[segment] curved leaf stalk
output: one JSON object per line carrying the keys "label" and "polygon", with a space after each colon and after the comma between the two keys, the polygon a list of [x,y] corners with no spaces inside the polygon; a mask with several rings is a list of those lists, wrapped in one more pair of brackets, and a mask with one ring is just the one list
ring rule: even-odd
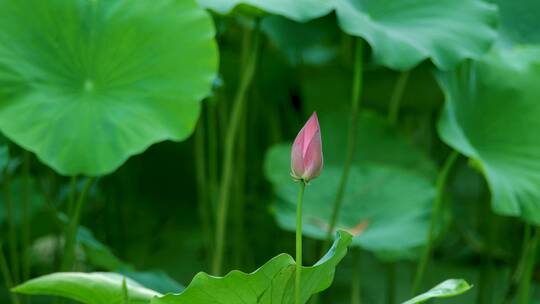
{"label": "curved leaf stalk", "polygon": [[492,289],[495,274],[494,265],[494,253],[496,246],[497,234],[499,223],[497,216],[492,211],[489,191],[483,191],[479,200],[482,202],[481,207],[481,211],[485,217],[482,224],[482,230],[486,237],[486,241],[485,252],[482,256],[481,267],[479,271],[479,278],[477,284],[477,294],[476,303],[493,303],[494,299]]}
{"label": "curved leaf stalk", "polygon": [[236,241],[234,253],[234,265],[240,269],[244,253],[245,235],[244,226],[245,214],[244,212],[246,200],[245,192],[246,174],[246,147],[247,125],[247,112],[245,108],[242,118],[237,145],[238,145],[236,159],[236,168],[237,172],[236,177],[236,195],[235,199],[236,203],[235,208],[234,222],[235,226],[234,229],[235,241]]}
{"label": "curved leaf stalk", "polygon": [[88,178],[84,185],[82,190],[74,207],[73,213],[70,215],[70,219],[68,227],[66,233],[65,245],[64,250],[64,254],[61,267],[62,271],[67,271],[72,270],[75,260],[75,253],[76,235],[80,220],[81,214],[82,209],[86,201],[87,194],[95,178]]}
{"label": "curved leaf stalk", "polygon": [[465,280],[461,279],[449,279],[439,284],[428,291],[413,298],[401,304],[412,304],[423,303],[431,299],[452,297],[460,295],[466,292],[472,288]]}
{"label": "curved leaf stalk", "polygon": [[360,256],[360,252],[359,248],[354,247],[351,249],[352,253],[352,268],[351,291],[351,304],[361,304],[361,286],[360,288],[361,281]]}
{"label": "curved leaf stalk", "polygon": [[390,101],[388,115],[388,121],[391,125],[395,125],[397,121],[399,113],[400,104],[403,97],[404,91],[410,75],[410,71],[405,71],[400,74],[395,85]]}
{"label": "curved leaf stalk", "polygon": [[[0,270],[2,273],[3,278],[7,288],[10,289],[14,286],[12,278],[9,269],[3,250],[3,246],[0,242]],[[19,299],[17,295],[13,293],[10,293],[11,302],[14,304],[18,304],[20,303]]]}
{"label": "curved leaf stalk", "polygon": [[250,54],[245,65],[242,75],[240,84],[233,103],[233,107],[226,134],[225,141],[222,176],[217,205],[216,233],[215,234],[215,248],[212,269],[213,274],[220,275],[222,268],[226,231],[226,226],[230,196],[232,181],[235,144],[237,136],[242,113],[245,106],[248,88],[249,88],[254,76],[258,59],[260,39],[258,29],[249,34],[254,36],[254,40],[250,48]]}
{"label": "curved leaf stalk", "polygon": [[334,232],[341,207],[347,183],[351,165],[353,160],[356,144],[357,135],[358,115],[360,104],[361,94],[363,79],[363,66],[362,62],[363,56],[363,44],[361,39],[357,37],[355,45],[354,70],[351,105],[351,110],[350,123],[348,133],[347,151],[339,186],[336,195],[327,235],[323,250],[326,250],[331,241],[332,236]]}
{"label": "curved leaf stalk", "polygon": [[205,136],[204,119],[202,114],[195,132],[194,145],[195,151],[195,165],[197,185],[198,211],[204,239],[204,241],[206,248],[206,252],[211,252],[211,241],[212,230],[210,218],[211,215],[209,207],[209,200],[207,187],[206,162]]}
{"label": "curved leaf stalk", "polygon": [[6,168],[4,176],[4,184],[3,182],[4,190],[4,197],[5,207],[7,218],[9,230],[9,250],[13,283],[16,284],[20,281],[20,269],[18,247],[18,237],[15,222],[13,204],[11,194],[11,181],[10,174]]}
{"label": "curved leaf stalk", "polygon": [[435,232],[438,220],[442,211],[444,191],[447,179],[452,168],[459,156],[458,152],[454,150],[450,154],[445,161],[441,171],[437,178],[436,187],[437,191],[433,207],[430,225],[427,237],[427,242],[422,253],[422,255],[418,265],[413,285],[412,295],[416,295],[420,290],[425,272],[426,267],[431,257],[431,253],[435,236]]}
{"label": "curved leaf stalk", "polygon": [[538,249],[538,245],[540,237],[540,229],[535,226],[532,238],[527,242],[528,251],[526,255],[522,257],[527,259],[524,262],[524,272],[522,276],[519,291],[519,299],[518,303],[522,304],[526,304],[530,303],[530,291],[534,268],[536,261],[536,257]]}
{"label": "curved leaf stalk", "polygon": [[396,267],[395,263],[390,262],[386,265],[387,281],[387,291],[386,293],[387,295],[386,299],[388,304],[392,304],[396,303],[395,299],[396,295],[395,291],[396,287]]}
{"label": "curved leaf stalk", "polygon": [[122,280],[122,286],[123,300],[123,304],[129,304],[129,293],[126,281],[126,277],[124,276]]}
{"label": "curved leaf stalk", "polygon": [[527,224],[524,228],[523,235],[520,258],[516,263],[510,282],[505,295],[503,303],[506,304],[512,303],[514,298],[516,295],[523,276],[525,265],[527,258],[528,248],[531,240],[532,228],[531,224]]}
{"label": "curved leaf stalk", "polygon": [[305,188],[305,182],[300,181],[300,187],[298,196],[296,217],[297,215],[296,224],[296,264],[295,287],[295,304],[301,304],[301,295],[302,295],[300,287],[301,285],[301,280],[302,258],[302,210],[303,200]]}
{"label": "curved leaf stalk", "polygon": [[217,135],[218,131],[216,123],[218,119],[217,110],[217,105],[208,103],[207,106],[207,124],[208,146],[207,152],[208,154],[208,180],[210,192],[210,198],[209,200],[210,210],[214,210],[212,209],[215,208],[215,203],[217,199],[218,169],[218,149],[219,143]]}
{"label": "curved leaf stalk", "polygon": [[22,214],[23,222],[21,234],[22,234],[22,281],[27,281],[30,277],[30,240],[31,230],[29,209],[30,177],[30,170],[31,158],[30,152],[25,150],[23,154],[23,188],[24,186],[22,197]]}
{"label": "curved leaf stalk", "polygon": [[70,191],[68,197],[68,205],[67,214],[70,215],[73,213],[73,210],[75,203],[77,191],[77,178],[74,176],[73,175],[70,179]]}

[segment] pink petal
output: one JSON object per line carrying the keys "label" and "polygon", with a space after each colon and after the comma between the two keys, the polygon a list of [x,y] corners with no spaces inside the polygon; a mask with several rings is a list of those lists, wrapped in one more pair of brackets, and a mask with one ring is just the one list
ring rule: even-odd
{"label": "pink petal", "polygon": [[303,152],[304,158],[306,153],[310,142],[317,132],[319,132],[319,137],[320,135],[320,128],[317,115],[315,111],[308,120],[300,132],[302,135],[303,133],[304,141]]}
{"label": "pink petal", "polygon": [[321,140],[320,130],[317,130],[311,139],[307,147],[304,157],[304,173],[302,176],[303,179],[307,181],[311,180],[319,176],[321,171],[323,167],[322,139]]}
{"label": "pink petal", "polygon": [[292,146],[291,151],[291,172],[294,178],[300,179],[304,173],[303,150],[304,137],[303,134],[303,128],[297,136]]}

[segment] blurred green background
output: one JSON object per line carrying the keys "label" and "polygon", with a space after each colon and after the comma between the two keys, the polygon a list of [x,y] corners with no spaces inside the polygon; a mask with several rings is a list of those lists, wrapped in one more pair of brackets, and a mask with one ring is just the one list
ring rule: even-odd
{"label": "blurred green background", "polygon": [[[534,265],[540,220],[540,77],[540,2],[533,0],[499,0],[492,4],[476,0],[444,1],[393,1],[341,0],[333,4],[269,1],[186,1],[186,16],[162,15],[158,4],[146,19],[138,16],[137,6],[118,16],[112,29],[94,32],[83,25],[81,37],[105,36],[91,61],[97,68],[85,68],[85,47],[67,52],[70,39],[80,36],[70,10],[93,11],[83,7],[54,10],[71,1],[0,1],[0,45],[0,184],[0,239],[9,266],[13,267],[13,249],[21,265],[14,283],[60,270],[70,193],[81,193],[88,176],[97,176],[88,193],[78,232],[75,271],[117,271],[159,292],[180,292],[199,271],[212,272],[216,219],[228,136],[239,94],[245,98],[245,107],[240,111],[232,156],[231,191],[222,274],[234,269],[251,272],[279,253],[294,254],[294,208],[297,186],[290,177],[290,144],[309,115],[316,110],[320,118],[325,164],[322,175],[307,186],[304,213],[304,264],[312,265],[320,257],[347,150],[355,66],[360,61],[362,77],[355,152],[337,227],[348,230],[365,221],[368,226],[353,242],[350,252],[338,267],[333,286],[319,296],[319,303],[350,303],[353,273],[359,273],[362,303],[396,303],[409,299],[421,252],[427,242],[430,223],[434,221],[432,254],[420,290],[425,290],[448,278],[464,278],[475,288],[459,298],[435,301],[441,303],[540,303],[539,273]],[[70,86],[57,78],[81,81],[90,92],[94,84],[77,78],[82,70],[96,76],[97,89],[125,85],[111,75],[115,71],[132,83],[125,91],[106,92],[90,102],[99,102],[107,121],[89,119],[86,126],[78,128],[95,108],[75,108],[70,119],[54,124],[54,106],[70,112],[71,102],[87,100],[59,86]],[[249,60],[257,48],[254,75],[244,94],[239,93]],[[531,277],[531,300],[518,300],[522,285]],[[441,186],[441,173],[451,153],[458,155]],[[190,27],[179,21],[202,15],[213,17]],[[148,78],[147,73],[161,74],[165,69],[177,78]],[[172,110],[170,95],[189,100]],[[4,281],[0,297],[2,304],[11,301]],[[58,71],[59,57],[76,68]],[[215,39],[218,53],[201,45]],[[13,247],[10,231],[17,232],[20,241]],[[31,303],[54,303],[48,298],[36,298]],[[434,201],[441,200],[440,212],[433,212]],[[130,5],[130,1],[110,0],[112,4]],[[102,4],[104,16],[115,7]],[[74,136],[88,138],[80,146]],[[160,115],[144,108],[149,103]],[[69,25],[58,31],[62,19]],[[161,39],[146,39],[161,32]],[[133,32],[126,28],[138,21]],[[56,34],[40,36],[41,30]],[[20,12],[8,19],[8,12]]]}

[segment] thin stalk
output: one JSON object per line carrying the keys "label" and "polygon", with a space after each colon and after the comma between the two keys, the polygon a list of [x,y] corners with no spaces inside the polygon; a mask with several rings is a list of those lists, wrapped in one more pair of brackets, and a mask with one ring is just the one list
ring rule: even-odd
{"label": "thin stalk", "polygon": [[510,278],[510,283],[505,295],[504,303],[512,303],[512,300],[516,294],[522,277],[524,272],[526,263],[529,245],[531,241],[532,235],[532,226],[526,223],[524,231],[524,236],[522,240],[521,250],[521,254],[519,259],[516,263],[515,269],[513,273]]}
{"label": "thin stalk", "polygon": [[30,240],[31,230],[29,209],[30,209],[29,203],[30,181],[30,164],[31,160],[29,151],[24,151],[23,162],[23,188],[24,186],[22,197],[22,281],[27,281],[30,277]]}
{"label": "thin stalk", "polygon": [[122,281],[122,285],[123,301],[122,303],[125,304],[129,304],[129,291],[127,286],[126,277],[124,276]]}
{"label": "thin stalk", "polygon": [[435,230],[437,225],[437,221],[440,217],[441,212],[442,212],[444,192],[447,179],[452,168],[459,156],[458,152],[454,150],[447,158],[437,178],[436,187],[436,195],[432,212],[432,216],[427,238],[427,242],[425,246],[419,263],[417,269],[413,285],[412,293],[415,295],[420,291],[421,286],[425,272],[426,267],[431,257],[431,253],[435,236]]}
{"label": "thin stalk", "polygon": [[70,221],[66,233],[65,246],[64,251],[64,255],[61,267],[62,271],[68,271],[72,270],[74,265],[75,259],[75,250],[77,231],[79,224],[82,210],[86,201],[87,194],[93,182],[94,178],[88,178],[84,185],[82,190],[74,207],[73,214],[70,215]]}
{"label": "thin stalk", "polygon": [[216,113],[217,109],[216,104],[212,104],[208,103],[207,106],[207,122],[208,144],[208,178],[210,193],[209,205],[211,210],[215,208],[215,204],[217,195],[218,163],[218,149],[219,143],[217,135],[217,115]]}
{"label": "thin stalk", "polygon": [[361,304],[361,280],[360,257],[360,249],[356,247],[351,248],[352,254],[352,267],[351,290],[351,304]]}
{"label": "thin stalk", "polygon": [[482,255],[482,260],[480,272],[480,276],[478,281],[477,303],[493,303],[492,289],[494,268],[493,264],[494,257],[493,253],[496,246],[496,237],[498,229],[498,219],[492,211],[488,192],[483,190],[480,201],[483,202],[481,211],[483,215],[482,230],[486,236],[487,244],[485,254]]}
{"label": "thin stalk", "polygon": [[349,125],[346,157],[345,160],[338,190],[334,201],[332,214],[330,220],[329,228],[325,243],[322,250],[326,250],[330,244],[337,221],[345,192],[351,166],[353,161],[356,144],[357,135],[358,115],[360,103],[363,78],[363,66],[362,62],[363,56],[363,45],[361,40],[357,37],[355,45],[354,69],[351,106],[351,112]]}
{"label": "thin stalk", "polygon": [[198,197],[198,207],[200,222],[202,229],[207,253],[210,253],[212,233],[210,215],[208,190],[206,189],[207,183],[206,169],[205,136],[204,119],[202,114],[195,132],[194,144],[195,150],[195,166],[197,183]]}
{"label": "thin stalk", "polygon": [[12,199],[11,194],[11,179],[8,171],[6,169],[4,176],[4,199],[7,218],[9,230],[9,250],[12,276],[14,284],[20,283],[20,269],[18,247],[19,242],[18,241],[17,228],[16,230],[15,218]]}
{"label": "thin stalk", "polygon": [[405,71],[400,74],[398,78],[392,94],[389,106],[388,121],[391,125],[395,125],[397,121],[401,101],[403,96],[404,90],[408,81],[410,73],[409,71]]}
{"label": "thin stalk", "polygon": [[302,210],[303,200],[305,188],[305,182],[301,181],[299,190],[297,203],[296,224],[296,265],[295,288],[295,304],[301,304],[301,281],[302,259]]}
{"label": "thin stalk", "polygon": [[59,213],[52,198],[50,192],[45,189],[45,185],[43,185],[43,183],[38,182],[37,185],[38,189],[43,197],[44,197],[45,205],[53,223],[55,227],[54,228],[58,230],[58,232],[62,230],[64,226],[64,225],[60,219],[59,220],[58,213]]}
{"label": "thin stalk", "polygon": [[[37,186],[41,193],[44,198],[45,204],[46,207],[52,222],[55,224],[53,228],[55,239],[54,248],[60,248],[61,240],[57,236],[61,235],[65,225],[58,216],[59,213],[55,205],[54,199],[52,198],[53,194],[50,192],[56,192],[52,189],[56,188],[53,185],[54,178],[54,174],[50,174],[51,184],[51,190],[47,190],[43,182],[36,182]],[[59,250],[54,250],[53,261],[53,269],[58,269],[60,265],[59,264],[60,258],[59,254]],[[58,302],[56,300],[53,304]]]}
{"label": "thin stalk", "polygon": [[19,304],[20,302],[18,296],[14,293],[9,291],[14,286],[7,262],[3,251],[2,244],[0,244],[0,270],[2,273],[3,278],[7,288],[8,288],[8,292],[10,294],[11,302],[14,304]]}
{"label": "thin stalk", "polygon": [[387,281],[387,304],[394,304],[395,302],[395,298],[396,278],[396,274],[395,263],[389,263],[386,265]]}
{"label": "thin stalk", "polygon": [[76,176],[72,176],[70,179],[70,189],[68,199],[68,203],[67,214],[70,215],[73,213],[73,208],[75,203],[77,190],[77,178]]}
{"label": "thin stalk", "polygon": [[250,53],[241,77],[241,82],[235,97],[232,111],[225,139],[223,166],[222,177],[218,198],[215,240],[216,246],[213,261],[213,273],[217,275],[221,273],[224,251],[227,219],[233,173],[233,165],[236,139],[241,118],[246,101],[246,95],[254,76],[258,59],[259,47],[259,35],[258,30],[254,30],[252,34],[254,35],[254,41],[251,46]]}
{"label": "thin stalk", "polygon": [[538,244],[540,237],[539,228],[535,226],[534,231],[534,235],[530,241],[526,261],[524,264],[524,272],[521,278],[521,282],[519,290],[518,303],[521,304],[526,304],[530,303],[530,292],[533,275],[533,272],[535,267]]}
{"label": "thin stalk", "polygon": [[234,264],[238,269],[241,265],[241,262],[243,258],[245,239],[244,234],[245,234],[244,227],[245,218],[244,217],[245,199],[246,201],[245,193],[246,171],[246,147],[247,125],[247,116],[245,112],[242,118],[239,134],[236,161],[236,193],[235,200],[236,198],[235,215],[235,222],[234,232],[236,239]]}

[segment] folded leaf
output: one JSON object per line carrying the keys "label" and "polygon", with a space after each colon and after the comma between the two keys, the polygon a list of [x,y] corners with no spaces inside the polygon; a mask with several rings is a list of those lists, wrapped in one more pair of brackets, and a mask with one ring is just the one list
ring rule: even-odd
{"label": "folded leaf", "polygon": [[[234,303],[253,304],[294,304],[295,263],[292,257],[286,254],[281,254],[271,260],[254,272],[249,274],[234,270],[222,278],[214,277],[204,273],[197,274],[190,285],[181,294],[169,294],[162,297],[152,299],[152,304],[230,304]],[[310,267],[303,267],[301,288],[302,296],[302,303],[306,303],[313,294],[320,292],[329,287],[332,283],[336,266],[346,254],[348,246],[351,242],[352,236],[346,232],[340,231],[337,239],[327,254],[316,264]]]}
{"label": "folded leaf", "polygon": [[456,296],[464,293],[472,288],[465,280],[459,279],[451,279],[443,282],[433,288],[427,292],[416,297],[401,304],[410,304],[421,303],[434,298],[443,298]]}
{"label": "folded leaf", "polygon": [[496,50],[481,60],[464,64],[454,71],[440,77],[446,96],[445,110],[439,122],[438,129],[440,137],[448,144],[473,160],[486,177],[491,193],[493,210],[499,214],[520,217],[532,223],[540,224],[540,137],[535,131],[540,129],[540,87],[537,82],[540,77],[540,47],[520,47],[513,49]]}
{"label": "folded leaf", "polygon": [[292,1],[288,0],[198,0],[201,6],[211,9],[221,14],[228,14],[238,8],[243,9],[245,13],[262,14],[266,13],[280,15],[296,21],[307,21],[328,14],[332,9],[332,1],[324,0],[296,0]]}
{"label": "folded leaf", "polygon": [[85,304],[117,304],[124,303],[124,299],[123,280],[125,279],[128,292],[129,304],[138,304],[149,303],[150,299],[155,296],[161,296],[158,292],[145,288],[136,282],[116,273],[73,273],[56,273],[40,277],[29,281],[14,288],[13,291],[18,293],[30,295],[39,295],[58,296],[78,301]]}
{"label": "folded leaf", "polygon": [[405,70],[413,67],[425,59],[430,58],[439,69],[449,69],[465,58],[478,58],[488,50],[496,35],[495,29],[498,19],[496,6],[480,0],[394,0],[382,1],[336,0],[336,12],[342,29],[349,34],[362,37],[368,42],[373,49],[375,59],[383,65],[394,69]]}

